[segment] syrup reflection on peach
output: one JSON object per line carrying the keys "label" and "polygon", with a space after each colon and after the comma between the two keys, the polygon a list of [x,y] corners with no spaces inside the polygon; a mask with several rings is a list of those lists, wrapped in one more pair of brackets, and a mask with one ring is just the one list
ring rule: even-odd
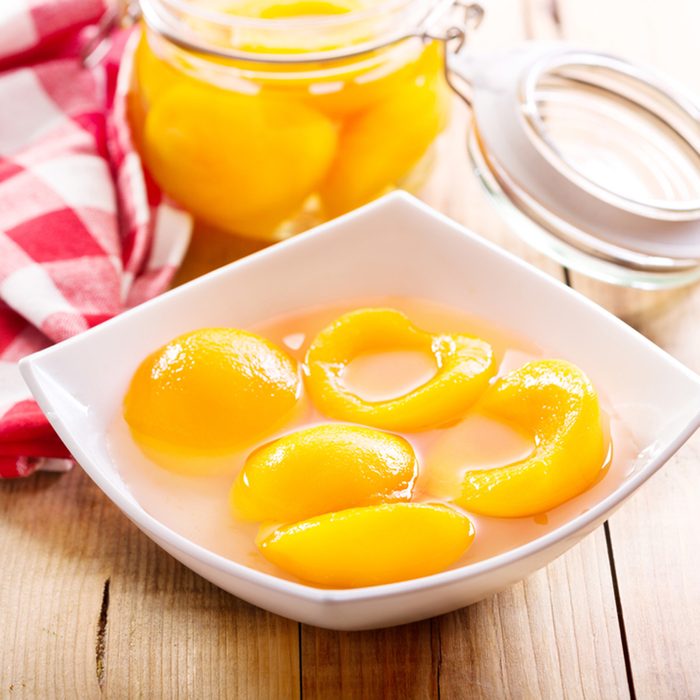
{"label": "syrup reflection on peach", "polygon": [[180,456],[197,460],[224,455],[249,446],[272,432],[291,416],[300,399],[301,382],[297,365],[286,353],[264,338],[242,330],[227,328],[206,328],[179,336],[145,358],[134,373],[124,400],[124,416],[136,441],[152,454],[161,453],[171,458]]}
{"label": "syrup reflection on peach", "polygon": [[248,457],[231,491],[231,504],[235,515],[244,520],[290,522],[333,511],[354,507],[409,500],[418,467],[416,456],[409,442],[399,436],[356,425],[327,424],[315,426],[291,433],[257,449]]}

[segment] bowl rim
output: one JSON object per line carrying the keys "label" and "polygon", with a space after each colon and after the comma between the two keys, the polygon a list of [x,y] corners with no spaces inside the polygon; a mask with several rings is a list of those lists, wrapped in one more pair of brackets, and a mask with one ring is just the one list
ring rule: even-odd
{"label": "bowl rim", "polygon": [[[473,232],[404,192],[394,192],[358,209],[297,236],[224,266],[146,302],[77,336],[23,358],[19,363],[21,373],[40,407],[77,462],[100,489],[132,522],[166,548],[244,582],[275,592],[289,595],[317,604],[335,604],[392,598],[472,579],[527,558],[571,537],[610,513],[665,464],[700,426],[700,377],[687,367],[615,316],[592,301],[539,269]],[[106,326],[129,323],[129,317],[174,296],[187,294],[189,289],[213,278],[227,276],[242,268],[272,256],[284,255],[286,251],[298,245],[306,245],[320,236],[327,237],[334,228],[337,235],[347,236],[337,225],[366,215],[395,203],[419,210],[496,254],[507,259],[554,286],[558,295],[571,296],[636,336],[646,348],[685,376],[696,391],[696,410],[684,427],[644,467],[621,483],[617,488],[586,511],[542,536],[489,558],[427,576],[392,583],[355,588],[325,589],[289,580],[257,570],[213,552],[169,528],[147,512],[133,497],[129,498],[126,484],[117,485],[88,456],[60,416],[53,410],[52,401],[44,387],[42,361],[56,354],[61,354],[82,343],[85,337],[100,333]]]}

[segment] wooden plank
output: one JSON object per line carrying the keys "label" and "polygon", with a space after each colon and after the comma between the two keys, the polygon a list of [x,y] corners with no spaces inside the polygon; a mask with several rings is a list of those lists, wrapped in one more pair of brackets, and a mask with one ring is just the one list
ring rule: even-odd
{"label": "wooden plank", "polygon": [[[0,485],[0,506],[4,526],[0,534],[0,635],[0,693],[19,697],[96,696],[101,688],[112,696],[294,696],[299,693],[297,626],[252,608],[224,594],[181,567],[127,523],[79,471],[65,477],[43,475],[26,482]],[[317,697],[400,695],[409,697],[454,696],[497,697],[624,696],[627,691],[604,536],[600,530],[551,566],[490,600],[431,622],[376,632],[343,635],[304,627],[302,639],[304,692]],[[611,529],[635,683],[641,697],[700,694],[692,661],[698,657],[697,570],[681,565],[691,560],[690,542],[697,541],[697,523],[691,519],[691,495],[698,492],[695,443],[613,519]],[[692,22],[699,6],[691,1],[658,18],[650,2],[571,2],[558,10],[565,32],[586,22],[595,41],[606,43],[600,27],[614,18],[616,43],[635,37],[670,51],[661,58],[695,45]],[[439,171],[450,182],[425,197],[450,215],[520,253],[525,250],[500,221],[472,178],[464,156],[464,111],[458,110],[448,148],[452,152]],[[642,307],[638,322],[652,337],[698,368],[687,326],[697,326],[697,299],[675,296],[664,309]],[[523,13],[516,2],[495,1],[477,44],[481,47],[507,43],[522,32],[527,16],[532,33],[544,33],[542,15]],[[653,17],[655,31],[630,28],[630,17]],[[650,511],[657,514],[666,527],[646,538]],[[695,71],[694,60],[682,67],[682,77]],[[109,578],[109,605],[102,596]],[[531,261],[540,262],[536,254],[524,253]],[[557,266],[543,265],[556,276]]]}
{"label": "wooden plank", "polygon": [[[604,698],[627,697],[628,690],[604,533],[600,530],[552,565],[522,583],[486,601],[435,620],[394,629],[350,634],[341,634],[302,626],[302,675],[304,696],[316,698],[359,697],[435,697],[438,692],[444,697],[577,697]],[[563,270],[522,243],[505,224],[478,184],[466,156],[467,111],[458,103],[440,158],[438,169],[422,194],[426,201],[487,238],[515,252],[561,280]],[[524,37],[527,8],[518,0],[499,0],[488,5],[487,17],[474,42],[474,50],[507,45]]]}
{"label": "wooden plank", "polygon": [[431,620],[419,623],[381,630],[355,633],[337,633],[303,625],[302,644],[302,694],[305,699],[384,698],[388,699],[423,698],[438,698],[438,664],[439,660],[438,639],[433,634]]}
{"label": "wooden plank", "polygon": [[3,521],[0,531],[0,697],[25,698],[56,698],[64,687],[68,696],[90,698],[100,696],[96,672],[96,641],[104,581],[109,570],[105,561],[94,555],[101,549],[104,540],[96,526],[104,523],[105,500],[95,488],[81,489],[83,480],[77,472],[66,476],[42,474],[29,479],[0,483],[0,513]]}
{"label": "wooden plank", "polygon": [[[700,488],[700,440],[697,436],[609,521],[628,648],[635,689],[639,698],[700,698],[700,571],[697,555],[697,544],[700,539],[700,522],[697,517]],[[695,360],[694,369],[700,371],[700,363]]]}
{"label": "wooden plank", "polygon": [[124,518],[79,468],[64,476],[42,474],[27,480],[0,483],[0,511],[4,525],[0,531],[0,697],[34,698],[67,697],[177,697],[198,698],[239,697],[254,698],[297,697],[299,693],[298,625],[243,603],[198,577],[161,550]]}
{"label": "wooden plank", "polygon": [[[491,599],[440,619],[441,659],[440,688],[446,696],[491,697],[627,697],[628,689],[605,536],[601,529],[557,561],[528,579]],[[557,8],[554,4],[523,0],[520,16],[523,38],[556,37],[558,30]],[[541,261],[532,253],[524,255],[521,247],[517,253],[541,267]],[[511,14],[515,8],[500,6],[500,11]],[[505,19],[500,15],[494,21],[501,25]],[[495,6],[489,5],[488,11],[493,13]]]}
{"label": "wooden plank", "polygon": [[139,532],[116,512],[112,524],[116,537],[111,551],[113,566],[109,591],[109,615],[107,619],[103,686],[106,694],[115,698],[160,696],[171,698],[293,698],[299,696],[299,653],[297,624],[247,604],[217,588],[180,564]]}
{"label": "wooden plank", "polygon": [[[700,569],[697,558],[697,543],[700,539],[700,521],[697,516],[697,496],[700,491],[700,435],[696,436],[610,520],[610,532],[628,651],[635,690],[639,698],[679,697],[700,697],[700,668],[697,661],[700,656]],[[675,297],[675,304],[660,313],[636,318],[637,328],[694,370],[700,371],[698,319],[700,307],[700,290],[696,287]],[[618,293],[608,289],[608,306],[620,305]]]}
{"label": "wooden plank", "polygon": [[[696,435],[610,522],[611,540],[634,688],[639,698],[700,697],[700,572],[696,552],[700,531],[700,521],[697,517],[697,495],[700,491],[700,437]],[[697,71],[698,48],[697,31],[700,26],[700,4],[692,0],[668,0],[662,6],[650,0],[619,0],[613,4],[604,0],[590,0],[584,4],[572,0],[558,0],[564,35],[577,41],[614,51],[664,70],[700,95],[700,75]],[[654,293],[617,289],[573,275],[573,285],[632,323],[635,327],[696,371],[700,371],[699,340],[700,288]]]}
{"label": "wooden plank", "polygon": [[628,691],[604,533],[599,529],[562,557],[524,581],[491,598],[458,612],[440,618],[441,660],[440,689],[443,697],[496,698],[619,698],[628,696]]}

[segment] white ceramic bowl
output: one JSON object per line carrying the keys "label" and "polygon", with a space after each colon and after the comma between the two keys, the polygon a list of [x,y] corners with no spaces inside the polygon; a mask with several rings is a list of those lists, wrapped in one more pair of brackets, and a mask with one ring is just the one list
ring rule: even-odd
{"label": "white ceramic bowl", "polygon": [[[473,234],[405,194],[395,193],[344,217],[193,281],[79,336],[22,360],[21,372],[52,425],[96,484],[140,529],[180,561],[220,587],[256,605],[297,620],[324,627],[347,630],[389,626],[447,612],[488,596],[553,560],[598,526],[675,452],[700,424],[700,379],[639,334],[580,295]],[[449,304],[493,321],[582,366],[604,391],[637,439],[641,449],[635,471],[615,492],[575,519],[535,541],[487,560],[416,580],[360,589],[322,590],[277,578],[225,559],[175,533],[148,514],[128,491],[106,447],[106,428],[118,410],[130,376],[143,357],[178,334],[203,326],[241,326],[304,306],[368,296],[389,294],[418,296]]]}

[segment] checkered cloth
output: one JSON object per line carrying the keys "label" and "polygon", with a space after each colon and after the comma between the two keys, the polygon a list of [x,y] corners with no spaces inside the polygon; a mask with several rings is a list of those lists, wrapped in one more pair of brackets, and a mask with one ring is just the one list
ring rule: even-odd
{"label": "checkered cloth", "polygon": [[126,97],[133,40],[121,31],[112,36],[108,55],[95,67],[85,68],[80,55],[87,42],[95,44],[95,25],[106,11],[105,0],[0,0],[0,477],[24,476],[38,469],[65,470],[71,465],[70,455],[50,427],[19,375],[16,362],[23,356],[89,328],[166,289],[187,247],[191,226],[189,217],[164,201],[145,173],[130,138],[126,120]]}

